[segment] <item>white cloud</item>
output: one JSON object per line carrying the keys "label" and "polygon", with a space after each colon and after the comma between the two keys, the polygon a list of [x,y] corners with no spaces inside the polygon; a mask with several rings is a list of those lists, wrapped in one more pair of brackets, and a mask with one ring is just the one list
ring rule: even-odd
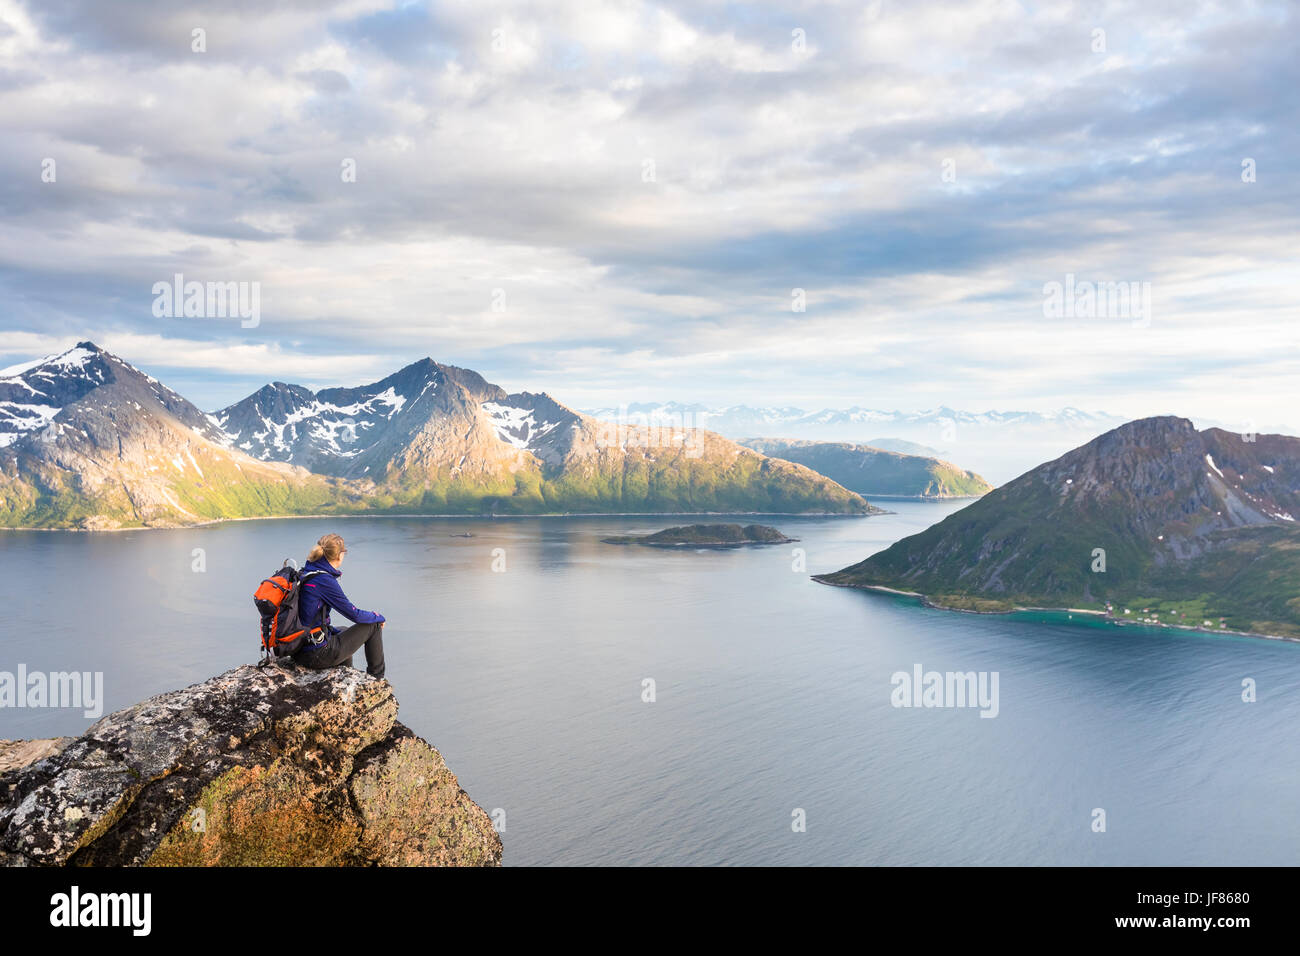
{"label": "white cloud", "polygon": [[[136,362],[242,375],[249,368],[293,369],[306,358],[349,379],[423,356],[500,371],[505,383],[616,404],[624,391],[662,388],[661,398],[841,404],[873,394],[888,406],[1076,404],[1130,411],[1295,405],[1300,387],[1278,350],[1294,346],[1297,191],[1290,11],[1283,5],[1202,4],[1195,19],[1164,3],[1056,4],[1035,12],[1011,1],[753,6],[742,19],[725,3],[561,2],[534,8],[499,2],[423,6],[391,3],[157,5],[112,10],[65,0],[26,6],[0,0],[0,128],[9,147],[0,159],[0,288],[7,296],[0,343],[19,360],[23,344],[93,338]],[[1045,325],[1038,288],[1063,274],[1152,282],[1159,312],[1147,334]],[[252,333],[152,319],[149,288],[178,271],[192,278],[262,282],[264,327]],[[200,21],[209,32],[209,53],[191,54],[188,30]],[[1260,154],[1260,182],[1239,181],[1240,157]],[[809,312],[789,312],[790,288],[807,289]],[[58,183],[41,183],[39,161],[57,158]],[[1107,28],[1107,53],[1090,52],[1093,25]],[[356,160],[357,182],[341,181],[343,159]],[[507,311],[491,312],[493,289],[505,290]],[[943,160],[955,160],[956,182],[941,180]],[[805,30],[807,50],[791,49],[794,28]]]}

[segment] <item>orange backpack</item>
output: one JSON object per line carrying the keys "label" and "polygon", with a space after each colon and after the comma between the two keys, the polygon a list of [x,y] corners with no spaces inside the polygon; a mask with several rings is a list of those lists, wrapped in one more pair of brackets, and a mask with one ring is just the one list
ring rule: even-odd
{"label": "orange backpack", "polygon": [[[261,583],[255,592],[253,599],[261,618],[260,627],[263,655],[258,667],[264,667],[280,657],[291,656],[301,649],[309,637],[314,636],[324,629],[319,625],[309,629],[300,622],[298,610],[302,582],[322,572],[314,570],[301,573],[286,561],[284,565]],[[322,606],[322,623],[324,619],[324,606]]]}

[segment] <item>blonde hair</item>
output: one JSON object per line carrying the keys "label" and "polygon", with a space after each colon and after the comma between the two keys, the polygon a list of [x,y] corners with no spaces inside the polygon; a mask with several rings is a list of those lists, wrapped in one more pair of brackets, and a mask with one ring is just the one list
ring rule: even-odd
{"label": "blonde hair", "polygon": [[329,533],[322,536],[318,541],[316,545],[312,547],[308,555],[308,561],[315,561],[324,558],[330,561],[337,561],[344,549],[344,540],[339,534]]}

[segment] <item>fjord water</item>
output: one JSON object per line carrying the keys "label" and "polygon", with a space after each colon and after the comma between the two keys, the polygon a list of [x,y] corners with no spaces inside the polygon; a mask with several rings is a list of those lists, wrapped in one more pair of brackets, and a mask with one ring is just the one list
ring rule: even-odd
{"label": "fjord water", "polygon": [[[470,795],[488,811],[504,810],[506,864],[1294,864],[1300,857],[1300,766],[1293,737],[1300,720],[1300,644],[1063,620],[943,613],[901,598],[821,586],[809,574],[838,569],[942,518],[962,503],[888,502],[895,513],[868,518],[766,518],[799,544],[732,551],[669,550],[602,544],[603,536],[656,530],[681,521],[658,518],[252,520],[184,530],[99,534],[0,532],[0,570],[7,598],[1,671],[104,671],[105,713],[257,659],[252,590],[286,555],[299,559],[324,531],[340,530],[349,546],[341,583],[358,606],[385,612],[388,673],[401,705],[399,718],[439,749]],[[894,708],[891,674],[924,670],[999,672],[999,714],[990,720],[974,709]],[[79,710],[0,708],[0,738],[79,734],[91,723]],[[1245,678],[1255,680],[1258,702],[1241,700]],[[1092,832],[1094,808],[1106,812],[1106,832]],[[791,831],[796,807],[806,812],[806,832]],[[656,701],[642,702],[644,679],[655,680]],[[796,570],[795,547],[806,554],[806,570]]]}

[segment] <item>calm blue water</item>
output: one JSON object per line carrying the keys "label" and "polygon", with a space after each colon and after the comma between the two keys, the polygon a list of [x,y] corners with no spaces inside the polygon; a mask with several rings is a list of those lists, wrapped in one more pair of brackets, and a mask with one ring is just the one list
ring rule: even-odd
{"label": "calm blue water", "polygon": [[[7,596],[0,669],[105,671],[106,712],[257,659],[251,591],[286,556],[301,557],[319,534],[338,528],[349,544],[342,582],[355,603],[387,614],[388,673],[401,703],[400,719],[437,747],[477,803],[506,810],[506,864],[1294,864],[1300,857],[1300,766],[1293,737],[1300,722],[1300,644],[941,612],[903,599],[820,586],[808,574],[837,569],[944,517],[960,503],[890,502],[895,514],[870,518],[766,519],[801,542],[793,546],[737,551],[668,551],[601,544],[604,535],[660,529],[674,521],[642,518],[284,520],[106,535],[0,532],[0,571]],[[998,671],[1000,714],[983,720],[974,709],[893,708],[890,675],[918,664],[937,671]],[[91,723],[76,710],[0,710],[0,738],[79,734]],[[1245,677],[1257,681],[1258,703],[1239,699]],[[1090,831],[1093,808],[1106,809],[1107,832]],[[807,571],[792,570],[792,547],[805,549]],[[793,809],[806,812],[807,831],[791,832]],[[656,681],[656,702],[641,701],[644,678]],[[506,571],[492,571],[495,548],[504,549]],[[194,572],[194,549],[202,549],[206,571]]]}

